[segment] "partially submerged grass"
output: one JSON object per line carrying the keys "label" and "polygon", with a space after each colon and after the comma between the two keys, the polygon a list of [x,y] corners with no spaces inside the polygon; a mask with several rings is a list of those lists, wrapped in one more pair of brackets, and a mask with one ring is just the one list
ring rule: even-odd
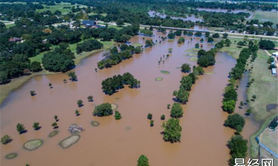
{"label": "partially submerged grass", "polygon": [[155,81],[162,81],[163,79],[163,77],[157,77],[156,76]]}
{"label": "partially submerged grass", "polygon": [[48,134],[48,138],[49,137],[51,138],[55,136],[60,132],[58,130],[54,130]]}
{"label": "partially submerged grass", "polygon": [[59,143],[60,147],[62,147],[64,149],[71,147],[71,146],[79,141],[80,137],[80,135],[75,134],[73,135],[72,135],[66,138],[59,142],[61,143]]}
{"label": "partially submerged grass", "polygon": [[91,123],[91,124],[93,127],[97,127],[101,124],[97,121],[92,120]]}
{"label": "partially submerged grass", "polygon": [[5,158],[9,160],[12,159],[16,158],[18,155],[17,153],[13,152],[14,153],[10,153],[6,155],[5,154]]}
{"label": "partially submerged grass", "polygon": [[37,149],[42,146],[43,142],[43,140],[41,139],[34,139],[30,140],[25,143],[24,143],[23,147],[25,150],[32,151]]}
{"label": "partially submerged grass", "polygon": [[237,43],[240,41],[242,41],[242,39],[235,38],[229,37],[229,39],[231,42],[231,43],[230,47],[225,47],[221,48],[221,50],[219,51],[224,52],[228,53],[228,54],[236,59],[239,57],[240,52],[242,49],[243,48],[238,48]]}
{"label": "partially submerged grass", "polygon": [[170,74],[170,72],[166,70],[161,70],[159,71],[163,74]]}

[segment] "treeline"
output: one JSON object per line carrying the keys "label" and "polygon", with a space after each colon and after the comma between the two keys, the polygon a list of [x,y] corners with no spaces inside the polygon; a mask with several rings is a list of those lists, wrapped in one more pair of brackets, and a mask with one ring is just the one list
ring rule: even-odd
{"label": "treeline", "polygon": [[248,147],[247,146],[248,141],[244,139],[243,138],[240,134],[245,124],[245,119],[240,115],[236,113],[235,114],[231,114],[232,112],[233,113],[236,105],[237,97],[236,85],[236,81],[240,79],[245,70],[246,65],[248,60],[251,56],[252,54],[251,62],[252,60],[253,62],[256,57],[256,53],[258,49],[258,47],[254,42],[250,41],[249,40],[248,47],[241,50],[239,57],[235,66],[234,66],[229,74],[229,83],[225,89],[224,95],[222,102],[222,109],[230,114],[225,122],[224,125],[233,129],[236,130],[235,135],[230,139],[228,143],[228,147],[230,150],[231,157],[229,161],[229,165],[231,165],[231,166],[235,164],[235,158],[245,158],[247,154]]}
{"label": "treeline", "polygon": [[105,94],[112,95],[112,94],[117,92],[120,89],[124,88],[124,85],[128,85],[130,89],[131,88],[136,88],[140,87],[140,81],[136,79],[135,79],[133,75],[129,73],[125,73],[122,75],[116,75],[112,77],[106,79],[102,81],[102,89]]}
{"label": "treeline", "polygon": [[76,50],[77,54],[78,54],[84,51],[88,52],[89,51],[100,49],[103,47],[103,44],[100,42],[94,39],[90,39],[92,40],[88,40],[83,42],[79,44],[77,44],[77,46]]}
{"label": "treeline", "polygon": [[112,67],[114,65],[118,64],[122,61],[131,58],[135,53],[137,54],[141,52],[142,50],[143,49],[139,46],[135,47],[131,45],[122,44],[120,47],[120,51],[119,52],[117,47],[113,47],[108,55],[104,55],[107,56],[102,60],[98,62],[98,68],[100,69]]}

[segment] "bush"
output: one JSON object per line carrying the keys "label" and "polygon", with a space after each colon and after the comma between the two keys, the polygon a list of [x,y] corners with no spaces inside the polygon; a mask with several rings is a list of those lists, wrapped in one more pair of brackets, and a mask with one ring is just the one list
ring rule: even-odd
{"label": "bush", "polygon": [[16,127],[18,132],[20,133],[18,134],[21,134],[25,132],[26,130],[23,124],[19,123],[18,123]]}
{"label": "bush", "polygon": [[104,104],[97,105],[94,110],[93,115],[95,116],[99,116],[99,117],[112,115],[113,113],[112,107],[110,103],[102,103]]}
{"label": "bush", "polygon": [[172,106],[170,116],[173,118],[179,118],[183,116],[183,110],[181,105],[177,103],[174,103]]}
{"label": "bush", "polygon": [[223,101],[222,104],[222,109],[227,112],[229,113],[233,113],[234,111],[236,102],[233,100],[229,100],[227,101]]}
{"label": "bush", "polygon": [[182,128],[179,123],[179,120],[177,119],[171,118],[165,123],[163,123],[163,129],[164,127],[163,136],[164,141],[168,141],[172,143],[180,141]]}
{"label": "bush", "polygon": [[237,132],[241,132],[245,124],[245,121],[243,117],[236,113],[237,114],[229,115],[228,117],[224,124],[224,126],[227,126],[236,130]]}
{"label": "bush", "polygon": [[83,105],[83,101],[82,100],[78,100],[77,103],[78,107],[82,107]]}
{"label": "bush", "polygon": [[154,125],[154,121],[152,120],[150,120],[150,127],[153,127]]}
{"label": "bush", "polygon": [[41,128],[39,122],[34,122],[33,125],[34,130],[39,130]]}
{"label": "bush", "polygon": [[42,71],[41,63],[39,62],[35,62],[37,61],[33,62],[32,62],[30,66],[30,70],[33,72],[37,72]]}
{"label": "bush", "polygon": [[181,67],[181,71],[185,73],[189,73],[191,70],[190,65],[185,63],[185,65],[184,63]]}

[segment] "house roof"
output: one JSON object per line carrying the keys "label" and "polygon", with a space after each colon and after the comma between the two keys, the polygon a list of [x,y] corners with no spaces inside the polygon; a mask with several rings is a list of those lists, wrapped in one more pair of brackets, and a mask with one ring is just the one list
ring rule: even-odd
{"label": "house roof", "polygon": [[83,20],[82,23],[83,25],[88,26],[92,26],[96,25],[95,21],[89,20]]}

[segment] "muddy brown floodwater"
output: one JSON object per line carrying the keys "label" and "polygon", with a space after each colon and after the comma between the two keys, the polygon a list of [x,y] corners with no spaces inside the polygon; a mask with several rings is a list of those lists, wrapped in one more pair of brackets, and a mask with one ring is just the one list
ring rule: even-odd
{"label": "muddy brown floodwater", "polygon": [[[63,79],[68,79],[67,74],[60,74],[39,76],[32,79],[19,89],[11,93],[1,107],[1,135],[6,134],[10,135],[14,141],[6,145],[1,145],[1,166],[8,166],[24,165],[28,163],[32,166],[44,166],[48,165],[63,166],[135,166],[140,154],[145,154],[149,159],[151,166],[183,166],[187,165],[202,166],[225,166],[229,157],[229,151],[225,144],[234,132],[230,129],[224,127],[223,123],[227,116],[221,109],[222,94],[228,80],[227,75],[236,62],[233,58],[224,53],[217,54],[215,66],[206,69],[207,74],[201,76],[191,90],[189,101],[184,107],[184,115],[181,119],[182,133],[181,142],[173,144],[164,142],[160,133],[162,131],[160,115],[165,113],[168,120],[169,116],[169,111],[166,104],[173,104],[172,92],[179,87],[182,74],[178,68],[184,63],[196,64],[188,54],[188,50],[192,49],[199,38],[191,40],[187,37],[184,45],[178,45],[176,41],[163,41],[160,45],[158,42],[154,47],[145,49],[144,52],[111,68],[95,72],[94,70],[102,53],[97,54],[86,59],[74,69],[78,77],[78,82],[63,83]],[[128,71],[141,81],[141,87],[137,89],[125,88],[109,97],[101,91],[101,81],[116,74],[122,74]],[[112,117],[99,118],[91,116],[94,105],[104,102],[116,103],[122,116],[121,120],[117,121]],[[67,149],[63,149],[58,146],[58,142],[69,135],[68,128],[71,123],[76,123],[86,129],[81,134],[79,142]],[[45,140],[43,146],[34,151],[26,151],[22,147],[25,141],[37,138]],[[58,122],[60,133],[52,138],[47,137],[52,130],[51,124],[54,120],[54,115],[58,115],[60,121]],[[168,48],[173,48],[172,56],[162,64],[158,64],[160,56],[168,54]],[[16,130],[16,126],[19,122],[24,124],[28,132],[19,136]],[[8,161],[3,156],[11,152],[18,152],[18,157]],[[153,113],[154,127],[149,127],[149,122],[146,117],[148,113]],[[32,124],[37,121],[43,127],[38,131],[33,131]],[[100,122],[100,126],[94,128],[90,124],[91,120],[96,120]],[[143,37],[137,36],[130,41],[144,43]],[[85,102],[83,107],[77,108],[77,99],[81,99]],[[94,95],[94,102],[90,103],[86,100],[89,95]],[[38,94],[32,98],[29,93],[30,90],[35,90]],[[81,115],[76,118],[74,109],[79,109]],[[208,49],[213,46],[204,42],[204,48]],[[159,70],[167,70],[171,74],[163,74]],[[163,81],[155,81],[155,77],[163,77]],[[160,40],[158,37],[159,33],[155,33],[154,40]],[[48,85],[49,81],[54,86],[51,90]]]}

